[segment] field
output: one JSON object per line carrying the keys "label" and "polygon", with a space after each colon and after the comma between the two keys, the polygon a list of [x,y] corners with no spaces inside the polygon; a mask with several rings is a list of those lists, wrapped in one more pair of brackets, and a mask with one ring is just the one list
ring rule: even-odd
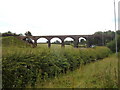
{"label": "field", "polygon": [[[3,37],[2,58],[2,63],[3,77],[2,75],[3,81],[3,87],[6,88],[6,87],[11,88],[21,88],[31,87],[31,88],[35,87],[39,88],[40,87],[45,87],[45,88],[49,87],[54,88],[54,87],[61,88],[69,87],[70,88],[88,88],[92,87],[96,88],[116,88],[118,84],[117,81],[118,83],[117,60],[114,54],[113,56],[111,52],[107,47],[81,48],[73,48],[72,46],[66,45],[65,48],[61,48],[61,46],[59,45],[52,45],[52,47],[48,49],[46,44],[39,44],[37,48],[31,48],[30,45],[24,43],[12,37],[7,37],[7,39]],[[8,41],[9,38],[9,43]]]}

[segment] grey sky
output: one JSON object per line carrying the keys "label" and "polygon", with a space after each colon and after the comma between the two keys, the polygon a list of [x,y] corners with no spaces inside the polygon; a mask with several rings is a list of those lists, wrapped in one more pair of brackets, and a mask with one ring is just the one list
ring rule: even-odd
{"label": "grey sky", "polygon": [[[17,33],[22,33],[24,34],[27,30],[31,31],[33,35],[73,35],[88,34],[92,34],[97,31],[114,30],[114,13],[113,8],[114,10],[113,4],[113,0],[0,0],[0,32],[4,32],[11,31]],[[120,0],[116,0],[117,3]]]}

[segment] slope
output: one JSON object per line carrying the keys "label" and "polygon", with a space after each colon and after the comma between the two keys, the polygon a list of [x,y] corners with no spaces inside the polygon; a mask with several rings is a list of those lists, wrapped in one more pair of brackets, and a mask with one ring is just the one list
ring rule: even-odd
{"label": "slope", "polygon": [[21,40],[16,38],[17,37],[9,36],[7,37],[2,37],[2,47],[12,47],[10,46],[16,47],[14,46],[19,47],[29,47],[31,46],[27,43]]}

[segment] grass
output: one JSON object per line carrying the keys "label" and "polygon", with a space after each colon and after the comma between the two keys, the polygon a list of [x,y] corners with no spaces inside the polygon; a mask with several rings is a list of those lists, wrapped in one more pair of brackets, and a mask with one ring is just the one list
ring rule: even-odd
{"label": "grass", "polygon": [[63,74],[58,77],[54,78],[55,79],[50,79],[44,82],[39,82],[39,80],[36,86],[36,88],[117,88],[118,82],[118,67],[117,65],[118,61],[115,55],[113,55],[109,57],[99,61],[92,63],[90,63],[84,66],[84,65],[82,66],[78,69],[72,72],[68,72],[68,73],[63,75]]}
{"label": "grass", "polygon": [[[52,49],[57,48],[61,48],[61,44],[51,44],[51,47]],[[42,44],[37,44],[37,47],[44,48],[48,48],[48,44],[44,44],[40,43]],[[73,46],[69,45],[65,45],[65,48],[73,48]]]}
{"label": "grass", "polygon": [[26,43],[25,42],[18,39],[12,36],[7,36],[9,37],[2,37],[2,46],[4,47],[8,47],[15,46],[23,48],[30,47],[30,45]]}

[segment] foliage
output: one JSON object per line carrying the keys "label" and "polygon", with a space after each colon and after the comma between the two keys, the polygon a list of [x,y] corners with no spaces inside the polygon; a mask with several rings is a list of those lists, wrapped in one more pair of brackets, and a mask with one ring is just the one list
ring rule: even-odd
{"label": "foliage", "polygon": [[2,34],[3,37],[8,36],[22,36],[22,34],[19,34],[13,33],[10,31],[3,33]]}
{"label": "foliage", "polygon": [[[61,46],[60,49],[57,45],[57,47],[50,48],[43,47],[31,48],[23,42],[13,37],[4,37],[2,41],[3,46],[2,49],[2,72],[2,82],[3,88],[21,88],[26,87],[28,84],[32,86],[30,87],[34,87],[36,84],[37,80],[39,80],[41,82],[47,80],[45,79],[56,77],[60,75],[60,74],[67,73],[67,71],[71,70],[72,71],[78,68],[80,65],[92,62],[97,60],[102,59],[108,56],[112,52],[106,47],[98,47],[82,49],[73,48],[69,46],[66,47],[61,49]],[[27,48],[24,48],[25,47]]]}
{"label": "foliage", "polygon": [[60,41],[57,40],[52,43],[54,44],[60,44]]}
{"label": "foliage", "polygon": [[[27,38],[22,39],[30,44],[33,44],[33,42],[31,38],[27,37]],[[28,31],[24,34],[27,36],[32,36],[31,32],[29,31]]]}
{"label": "foliage", "polygon": [[[107,44],[107,48],[108,46],[111,50],[111,51],[115,52],[116,50],[116,44],[115,40],[112,41]],[[119,52],[120,50],[120,34],[117,38],[117,46]]]}
{"label": "foliage", "polygon": [[3,75],[3,84],[2,82],[3,88],[9,87],[7,88],[13,87],[17,88],[26,87],[26,85],[30,84],[33,88],[36,84],[36,81],[39,80],[40,82],[44,81],[49,78],[57,77],[57,76],[70,70],[72,71],[78,68],[80,65],[88,63],[93,61],[94,60],[98,60],[106,57],[111,53],[109,49],[105,47],[98,47],[85,49],[67,48],[59,49],[61,48],[55,48],[50,49],[42,48],[20,48],[14,46],[14,48],[12,47],[3,47],[2,65]]}
{"label": "foliage", "polygon": [[[115,36],[115,32],[110,30],[106,31],[103,32],[101,31],[96,32],[92,35],[94,35],[94,38],[90,38],[90,42],[88,42],[92,45],[99,45],[97,46],[105,45],[113,40],[114,40]],[[117,34],[120,35],[120,30],[117,30]]]}
{"label": "foliage", "polygon": [[[39,82],[37,83],[36,88],[118,88],[118,60],[114,53],[113,55],[110,56],[101,60],[100,60],[97,62],[92,63],[84,65],[81,65],[80,68],[77,69],[72,72],[68,72],[67,74],[61,75],[59,77],[52,79],[47,80],[47,82],[41,82],[43,83]],[[28,86],[29,88],[31,87],[29,86]]]}
{"label": "foliage", "polygon": [[66,45],[70,45],[74,43],[74,41],[65,41],[64,44]]}
{"label": "foliage", "polygon": [[32,36],[31,32],[29,31],[28,31],[24,34],[27,36]]}

